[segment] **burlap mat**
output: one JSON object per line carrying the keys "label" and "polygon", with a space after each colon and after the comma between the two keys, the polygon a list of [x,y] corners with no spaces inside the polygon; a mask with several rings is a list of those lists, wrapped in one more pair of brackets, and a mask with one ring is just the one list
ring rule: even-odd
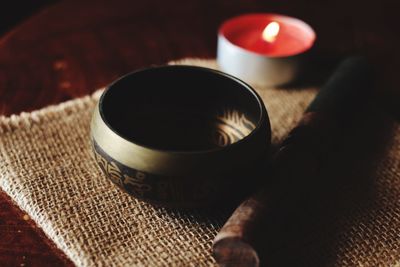
{"label": "burlap mat", "polygon": [[[156,208],[135,199],[120,191],[102,175],[92,157],[89,142],[89,123],[92,111],[101,92],[29,113],[0,118],[0,186],[44,231],[67,256],[78,266],[212,266],[216,264],[211,255],[211,243],[218,230],[222,225],[228,214],[222,213],[216,216],[207,216],[199,212],[168,211],[161,208]],[[391,148],[379,166],[376,178],[379,192],[371,202],[379,204],[379,208],[372,209],[370,214],[364,218],[353,220],[351,216],[342,220],[343,230],[335,235],[337,240],[330,265],[341,266],[400,266],[400,127],[395,125],[396,134],[393,138]],[[303,111],[316,92],[313,88],[298,90],[285,90],[257,88],[267,106],[273,130],[273,142],[277,143],[299,119]],[[179,63],[216,67],[214,60],[187,59]],[[320,256],[310,254],[309,258]]]}

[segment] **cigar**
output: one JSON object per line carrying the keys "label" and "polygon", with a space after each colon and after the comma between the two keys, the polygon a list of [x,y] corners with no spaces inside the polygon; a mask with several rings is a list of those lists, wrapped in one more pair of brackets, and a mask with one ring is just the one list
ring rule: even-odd
{"label": "cigar", "polygon": [[[365,58],[359,57],[353,57],[343,60],[306,110],[297,126],[293,128],[281,145],[272,160],[271,182],[263,187],[239,205],[214,239],[213,246],[213,255],[219,266],[260,266],[261,255],[259,250],[260,244],[269,240],[259,240],[260,233],[268,226],[267,222],[272,210],[280,205],[286,196],[293,193],[297,186],[308,178],[316,175],[321,165],[321,158],[332,149],[335,143],[335,137],[332,132],[343,127],[342,121],[350,118],[349,114],[354,113],[372,90],[373,84],[373,71]],[[261,261],[262,267],[266,264]]]}

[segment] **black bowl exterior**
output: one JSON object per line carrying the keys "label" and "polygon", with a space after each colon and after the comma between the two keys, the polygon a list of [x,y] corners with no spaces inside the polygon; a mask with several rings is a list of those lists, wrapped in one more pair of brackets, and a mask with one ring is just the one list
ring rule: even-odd
{"label": "black bowl exterior", "polygon": [[260,184],[260,180],[259,169],[261,161],[265,156],[255,160],[254,164],[246,169],[233,168],[231,172],[225,174],[219,173],[218,175],[211,173],[206,176],[193,174],[192,176],[164,176],[141,171],[126,166],[108,156],[97,144],[92,138],[93,153],[97,163],[105,175],[110,180],[121,189],[134,197],[158,206],[163,206],[173,208],[198,208],[214,206],[225,206],[234,203],[242,198],[249,193]]}

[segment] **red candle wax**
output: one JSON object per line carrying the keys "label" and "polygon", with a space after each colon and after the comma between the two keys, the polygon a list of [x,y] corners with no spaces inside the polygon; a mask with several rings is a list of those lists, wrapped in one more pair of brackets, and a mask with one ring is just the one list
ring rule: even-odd
{"label": "red candle wax", "polygon": [[[315,33],[309,25],[300,20],[286,16],[275,14],[246,14],[226,21],[221,27],[219,31],[221,35],[225,37],[229,42],[246,50],[271,57],[282,57],[291,56],[302,53],[311,48],[316,38]],[[266,27],[273,22],[279,24],[279,31],[276,36],[270,39],[263,38],[263,33]]]}

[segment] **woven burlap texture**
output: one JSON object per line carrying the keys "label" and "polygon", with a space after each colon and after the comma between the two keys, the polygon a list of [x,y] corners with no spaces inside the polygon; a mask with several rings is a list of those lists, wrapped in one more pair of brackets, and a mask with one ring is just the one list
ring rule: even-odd
{"label": "woven burlap texture", "polygon": [[[0,186],[44,231],[49,238],[78,266],[212,266],[216,264],[211,255],[211,245],[214,237],[226,218],[227,214],[209,217],[199,212],[172,211],[154,207],[131,197],[119,190],[103,176],[92,157],[89,139],[89,124],[93,108],[102,92],[98,90],[95,94],[29,113],[0,118]],[[347,220],[346,225],[350,224],[348,233],[340,233],[340,248],[335,256],[337,266],[394,266],[400,261],[400,156],[400,127],[396,126],[397,134],[393,140],[392,149],[382,163],[379,179],[386,181],[379,184],[384,187],[381,191],[389,194],[380,196],[380,201],[391,208],[375,211],[377,221],[358,221],[353,224]],[[273,142],[278,143],[300,118],[303,111],[316,93],[314,87],[300,90],[283,90],[268,88],[260,88],[256,86],[268,109],[273,132]],[[198,65],[216,68],[215,60],[186,59],[172,64]]]}

